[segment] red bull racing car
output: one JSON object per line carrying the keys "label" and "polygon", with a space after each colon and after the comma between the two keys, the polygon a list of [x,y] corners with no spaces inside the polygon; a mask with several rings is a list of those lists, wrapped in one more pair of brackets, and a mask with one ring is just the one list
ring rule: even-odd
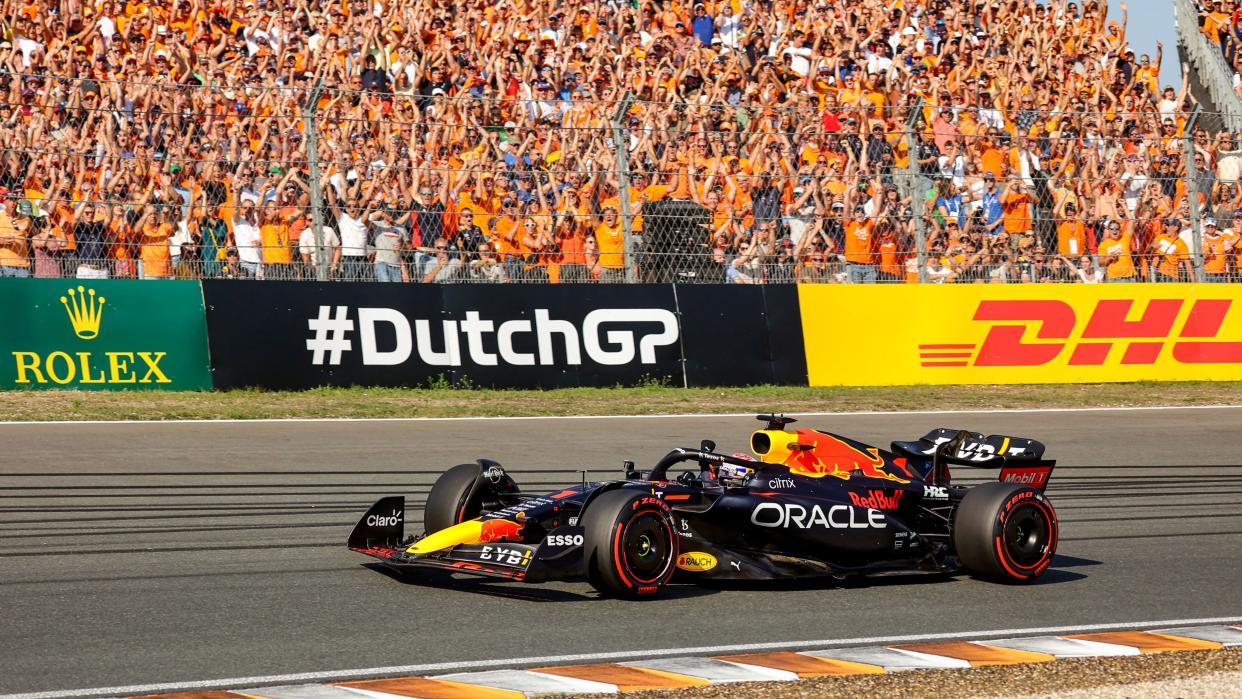
{"label": "red bull racing car", "polygon": [[[1044,445],[1029,439],[937,428],[917,441],[896,441],[888,451],[821,430],[787,428],[794,420],[780,415],[759,415],[767,425],[750,436],[754,455],[717,453],[708,439],[697,448],[675,448],[647,472],[626,461],[624,479],[591,482],[541,495],[525,494],[499,464],[484,459],[447,470],[432,486],[423,512],[424,533],[416,537],[404,535],[405,501],[401,496],[379,499],[360,520],[348,538],[348,547],[399,568],[431,568],[519,581],[586,580],[603,594],[631,598],[654,596],[669,583],[929,572],[965,572],[1003,582],[1025,582],[1040,576],[1050,565],[1058,542],[1058,518],[1043,492],[1056,462],[1043,459]],[[951,467],[999,469],[999,480],[968,488],[951,483]]]}

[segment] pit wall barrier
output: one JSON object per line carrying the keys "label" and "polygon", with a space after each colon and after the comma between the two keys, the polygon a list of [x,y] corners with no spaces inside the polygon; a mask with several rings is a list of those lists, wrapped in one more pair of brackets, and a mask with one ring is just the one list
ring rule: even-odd
{"label": "pit wall barrier", "polygon": [[798,287],[810,385],[1013,384],[1207,380],[1242,380],[1242,284],[1102,284],[1098,285],[998,285],[892,286],[806,285]]}
{"label": "pit wall barrier", "polygon": [[1181,380],[1242,380],[1242,284],[800,286],[526,285],[489,286],[287,282],[76,280],[0,279],[5,315],[0,327],[0,389],[177,390],[249,387],[289,389],[352,385],[406,387],[437,385],[518,388],[660,384],[674,386],[797,385],[1012,384]]}

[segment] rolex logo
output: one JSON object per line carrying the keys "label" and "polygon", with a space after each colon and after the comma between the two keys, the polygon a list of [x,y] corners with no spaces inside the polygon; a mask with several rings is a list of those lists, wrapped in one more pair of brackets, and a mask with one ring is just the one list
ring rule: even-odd
{"label": "rolex logo", "polygon": [[61,295],[60,300],[65,307],[75,333],[80,338],[86,340],[94,339],[98,335],[105,298],[101,296],[97,298],[95,289],[85,290],[83,286],[78,286],[75,291],[72,287],[68,291],[68,297]]}

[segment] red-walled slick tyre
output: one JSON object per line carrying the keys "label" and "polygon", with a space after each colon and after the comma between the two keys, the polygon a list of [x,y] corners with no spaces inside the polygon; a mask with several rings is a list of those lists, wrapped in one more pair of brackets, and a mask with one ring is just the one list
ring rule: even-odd
{"label": "red-walled slick tyre", "polygon": [[672,577],[678,553],[678,538],[675,532],[668,504],[649,492],[622,489],[605,492],[588,504],[581,518],[581,526],[585,528],[584,545],[589,581],[598,591],[606,595],[631,599],[655,596]]}
{"label": "red-walled slick tyre", "polygon": [[1059,534],[1056,515],[1050,503],[1041,491],[1028,487],[999,482],[985,484],[969,490],[955,512],[952,532],[953,542],[963,567],[981,577],[1003,582],[1027,582],[1041,575],[1049,566],[1055,553]]}

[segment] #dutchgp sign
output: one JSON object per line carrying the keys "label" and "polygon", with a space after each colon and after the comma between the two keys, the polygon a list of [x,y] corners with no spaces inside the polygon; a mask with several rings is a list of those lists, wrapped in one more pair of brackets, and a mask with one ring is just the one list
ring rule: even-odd
{"label": "#dutchgp sign", "polygon": [[546,387],[635,383],[648,378],[683,384],[682,331],[671,287],[648,285],[613,288],[606,285],[591,287],[456,285],[327,284],[267,282],[258,286],[209,281],[203,282],[216,387],[257,386],[292,389],[326,385],[423,386],[443,380],[481,387]]}
{"label": "#dutchgp sign", "polygon": [[206,390],[212,388],[201,294],[197,283],[172,281],[146,282],[123,280],[92,281],[36,279],[0,279],[0,295],[5,299],[6,317],[0,332],[0,389],[167,389]]}
{"label": "#dutchgp sign", "polygon": [[[653,366],[657,361],[657,349],[675,343],[679,337],[676,314],[664,308],[631,308],[589,310],[580,324],[553,317],[551,309],[533,308],[532,318],[487,319],[477,311],[466,311],[462,320],[442,319],[434,329],[431,320],[422,318],[411,320],[396,308],[332,306],[322,305],[307,323],[310,334],[305,344],[313,365],[340,365],[345,354],[356,350],[363,366],[398,366],[414,360],[429,367],[496,366],[554,366],[558,360],[569,366],[580,366],[585,361],[607,366],[622,366],[636,362]],[[534,346],[528,351],[518,350],[519,343],[534,338]],[[382,350],[378,338],[382,333],[392,339]]]}

